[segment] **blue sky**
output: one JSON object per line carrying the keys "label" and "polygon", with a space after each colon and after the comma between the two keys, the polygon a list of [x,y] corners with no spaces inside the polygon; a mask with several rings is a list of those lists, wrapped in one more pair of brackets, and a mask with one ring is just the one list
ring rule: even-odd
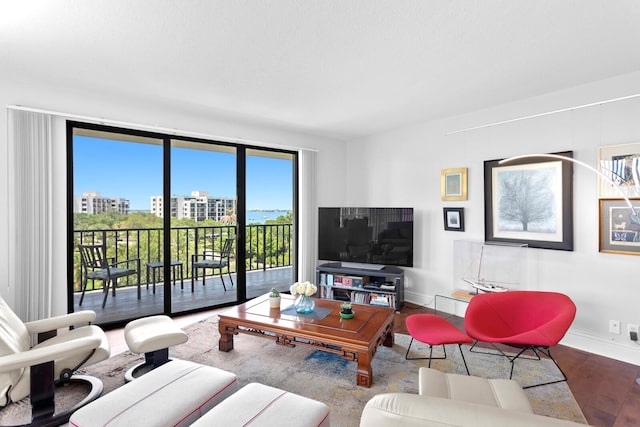
{"label": "blue sky", "polygon": [[[79,195],[87,191],[97,191],[106,197],[122,197],[130,200],[130,210],[149,210],[151,195],[162,195],[162,147],[158,145],[115,141],[75,135],[74,140],[74,194]],[[172,148],[172,195],[190,195],[192,191],[208,191],[211,197],[236,197],[235,184],[235,154],[180,148]],[[292,210],[292,161],[252,156],[247,159],[247,209],[252,210],[263,209],[270,210],[277,209]]]}

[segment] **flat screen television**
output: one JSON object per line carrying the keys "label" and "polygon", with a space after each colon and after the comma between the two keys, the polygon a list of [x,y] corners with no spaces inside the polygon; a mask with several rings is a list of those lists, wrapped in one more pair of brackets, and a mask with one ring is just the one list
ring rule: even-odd
{"label": "flat screen television", "polygon": [[319,207],[319,217],[318,255],[320,260],[341,262],[343,266],[354,264],[366,264],[376,268],[387,265],[413,267],[413,208],[373,208],[351,207]]}

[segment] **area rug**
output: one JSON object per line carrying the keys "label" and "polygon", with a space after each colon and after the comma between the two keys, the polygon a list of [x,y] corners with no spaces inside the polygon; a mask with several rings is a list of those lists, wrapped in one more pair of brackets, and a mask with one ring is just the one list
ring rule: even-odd
{"label": "area rug", "polygon": [[[406,361],[404,356],[410,340],[409,336],[396,333],[394,347],[380,347],[372,361],[373,383],[371,388],[356,387],[356,363],[346,361],[335,355],[301,346],[293,348],[276,345],[273,340],[240,334],[234,338],[234,350],[221,353],[218,349],[218,317],[213,317],[186,327],[189,339],[186,343],[171,349],[171,356],[225,369],[238,375],[240,386],[256,381],[324,402],[330,407],[332,426],[358,426],[361,413],[366,402],[377,393],[404,392],[418,394],[418,369],[429,364],[427,360]],[[566,383],[559,383],[525,390],[531,401],[535,413],[587,424],[585,419]],[[83,373],[98,376],[104,383],[106,393],[122,385],[125,371],[143,359],[140,355],[126,352],[112,357],[108,360],[83,369]],[[508,378],[510,363],[503,357],[468,352],[469,346],[462,346],[472,375],[490,378]],[[548,380],[559,374],[551,361],[531,361],[523,360],[516,363],[514,378],[525,385]],[[466,374],[457,346],[448,346],[447,359],[432,361],[432,367],[447,372]],[[412,352],[427,354],[427,348],[413,343]]]}

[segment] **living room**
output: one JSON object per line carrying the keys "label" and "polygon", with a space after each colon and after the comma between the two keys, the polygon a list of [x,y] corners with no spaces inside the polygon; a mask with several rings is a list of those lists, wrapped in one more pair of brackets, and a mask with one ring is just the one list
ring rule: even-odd
{"label": "living room", "polygon": [[[414,267],[406,269],[406,301],[431,306],[435,295],[453,291],[453,249],[455,240],[483,240],[485,223],[484,161],[525,154],[572,151],[575,159],[596,167],[600,147],[637,143],[640,139],[640,70],[637,27],[638,4],[625,1],[612,6],[600,1],[535,4],[496,2],[474,7],[454,1],[450,8],[438,4],[436,12],[411,1],[396,10],[383,2],[355,2],[346,11],[337,3],[286,8],[288,20],[316,28],[344,19],[344,32],[365,47],[365,34],[376,47],[348,57],[322,52],[322,59],[343,58],[327,78],[327,94],[314,87],[306,97],[317,99],[313,104],[295,104],[291,92],[303,92],[308,81],[290,58],[285,64],[291,86],[281,93],[285,105],[273,109],[261,98],[242,104],[247,92],[238,88],[237,103],[247,110],[245,115],[233,114],[234,99],[219,98],[201,75],[202,93],[180,92],[184,84],[164,81],[166,73],[190,79],[180,70],[197,59],[198,53],[170,58],[192,42],[186,23],[191,14],[169,17],[141,6],[129,11],[130,21],[124,20],[126,6],[64,4],[55,6],[31,1],[2,5],[1,34],[0,100],[4,106],[23,106],[61,113],[54,121],[53,200],[63,201],[54,208],[54,240],[52,314],[66,313],[65,205],[65,118],[74,115],[201,134],[282,147],[305,149],[317,152],[316,206],[410,206],[414,208]],[[599,252],[598,176],[576,164],[573,176],[573,251],[534,249],[528,250],[528,289],[557,291],[569,295],[577,305],[577,317],[561,344],[640,366],[640,347],[628,338],[627,324],[640,324],[637,307],[640,301],[633,276],[638,261],[634,256]],[[466,17],[452,23],[451,35],[468,25],[469,34],[445,50],[465,59],[443,65],[434,75],[433,98],[421,91],[421,99],[412,103],[412,91],[398,82],[415,78],[409,68],[427,72],[408,58],[426,53],[411,40],[426,42],[428,33],[417,33],[425,21],[435,26],[433,15],[441,18]],[[182,38],[163,50],[170,64],[154,81],[154,69],[143,53],[159,43],[130,28],[140,21],[156,21],[158,31],[168,31],[175,19],[180,25]],[[18,284],[12,283],[12,241],[10,203],[0,213],[0,283],[0,293],[13,307]],[[259,37],[279,27],[276,10],[244,3],[229,10],[251,21],[250,39],[233,47],[260,50]],[[441,201],[440,172],[448,168],[468,168],[468,200],[455,202]],[[442,207],[464,207],[465,233],[443,230]],[[139,60],[140,73],[116,63],[123,43],[135,44],[128,61]],[[261,73],[258,67],[236,85],[258,91],[270,84],[250,80]],[[0,151],[9,152],[7,119],[0,120]],[[356,107],[339,88],[351,85],[363,93]],[[10,179],[0,181],[0,200],[16,197]],[[395,32],[398,44],[414,47],[404,57],[395,43],[384,44]],[[391,17],[403,22],[406,28],[379,29]],[[609,332],[610,319],[622,325],[620,335]],[[40,61],[19,56],[20,50],[42,56]],[[133,84],[117,83],[114,74],[124,78],[130,73]],[[9,170],[8,156],[0,156],[0,170]],[[358,61],[380,73],[367,76]],[[340,50],[335,38],[323,48]],[[299,278],[313,280],[313,268],[302,268],[308,276]],[[234,67],[249,66],[234,55]],[[274,20],[260,23],[261,12]],[[501,59],[501,52],[511,53],[510,60]],[[316,44],[300,48],[308,54]],[[434,64],[447,57],[432,56]],[[32,46],[19,43],[32,37]],[[341,125],[340,115],[352,125]],[[323,104],[324,117],[315,102]],[[472,19],[474,12],[485,19]],[[395,100],[402,94],[405,104]]]}

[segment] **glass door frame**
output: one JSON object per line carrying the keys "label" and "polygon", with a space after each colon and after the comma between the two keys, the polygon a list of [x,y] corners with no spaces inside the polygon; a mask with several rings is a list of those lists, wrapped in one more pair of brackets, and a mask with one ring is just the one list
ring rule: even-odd
{"label": "glass door frame", "polygon": [[[163,174],[163,259],[171,260],[171,202],[171,157],[171,140],[181,140],[198,143],[228,146],[236,149],[236,196],[237,200],[236,225],[236,263],[237,293],[235,302],[176,312],[172,311],[171,280],[163,281],[164,290],[163,313],[168,315],[185,314],[241,303],[247,301],[246,262],[246,161],[247,150],[255,150],[279,152],[291,154],[293,163],[293,188],[292,213],[294,238],[291,258],[293,277],[297,277],[298,227],[298,153],[295,151],[256,146],[251,146],[234,143],[124,128],[68,120],[66,125],[67,135],[67,278],[67,308],[69,313],[74,311],[74,259],[74,217],[73,206],[74,190],[73,145],[74,129],[82,129],[162,140],[163,151],[162,160]],[[163,268],[163,277],[171,277],[171,264],[165,261]],[[113,323],[114,327],[123,324],[134,318],[127,318]]]}

